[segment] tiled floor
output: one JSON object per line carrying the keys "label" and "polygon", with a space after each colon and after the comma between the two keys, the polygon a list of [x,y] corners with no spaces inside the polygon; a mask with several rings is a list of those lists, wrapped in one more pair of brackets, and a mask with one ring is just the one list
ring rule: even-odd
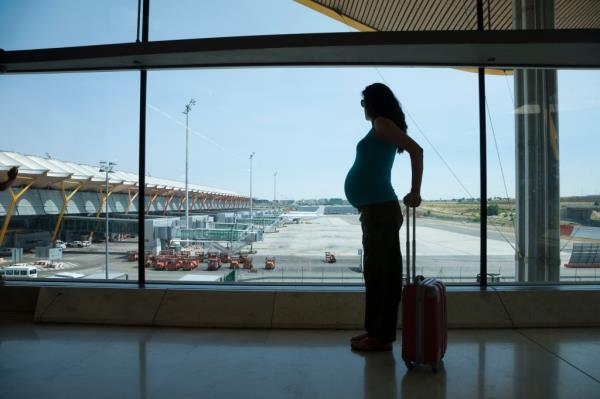
{"label": "tiled floor", "polygon": [[349,351],[348,338],[353,331],[279,330],[225,330],[52,325],[0,322],[0,394],[1,398],[252,398],[511,398],[600,398],[600,329],[470,330],[451,330],[444,369],[435,375],[428,369],[407,372],[400,355],[400,344],[395,344],[393,352],[362,355]]}

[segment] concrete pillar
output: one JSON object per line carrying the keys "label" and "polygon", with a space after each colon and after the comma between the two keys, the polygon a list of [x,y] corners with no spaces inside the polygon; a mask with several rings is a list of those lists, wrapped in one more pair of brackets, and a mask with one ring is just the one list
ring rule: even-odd
{"label": "concrete pillar", "polygon": [[[557,87],[557,75],[555,70],[541,69],[519,69],[514,72],[515,92],[516,152],[516,277],[519,282],[544,282],[559,281],[560,263],[560,231],[559,210],[560,204]],[[513,29],[554,29],[554,0],[513,0]]]}

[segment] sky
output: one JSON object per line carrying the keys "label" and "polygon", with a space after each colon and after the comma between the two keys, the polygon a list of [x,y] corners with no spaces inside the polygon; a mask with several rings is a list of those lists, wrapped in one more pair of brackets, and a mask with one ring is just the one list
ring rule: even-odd
{"label": "sky", "polygon": [[[350,68],[315,67],[309,68],[255,68],[154,71],[148,73],[147,147],[147,171],[151,176],[183,180],[185,175],[185,104],[193,97],[197,102],[189,116],[190,182],[249,194],[249,156],[253,151],[253,195],[259,198],[273,199],[273,173],[277,171],[277,199],[343,197],[344,177],[354,161],[356,143],[371,129],[360,106],[361,90],[372,82],[385,82],[394,90],[407,115],[408,132],[425,150],[425,167],[422,194],[425,199],[441,199],[479,197],[479,125],[477,103],[477,75],[450,68],[408,68],[370,67]],[[22,75],[0,75],[0,149],[90,164],[105,160],[116,162],[122,170],[137,172],[138,146],[139,72],[83,73]],[[86,1],[66,0],[0,0],[0,48],[10,50],[130,42],[136,39],[137,0]],[[162,40],[245,35],[323,32],[347,32],[353,29],[290,0],[181,1],[152,0],[150,12],[150,40]],[[600,194],[597,157],[600,144],[600,71],[559,71],[559,119],[561,195]],[[486,85],[491,124],[488,120],[488,196],[514,197],[515,170],[513,77],[487,76]],[[399,197],[410,189],[410,163],[406,153],[396,158],[391,181]]]}

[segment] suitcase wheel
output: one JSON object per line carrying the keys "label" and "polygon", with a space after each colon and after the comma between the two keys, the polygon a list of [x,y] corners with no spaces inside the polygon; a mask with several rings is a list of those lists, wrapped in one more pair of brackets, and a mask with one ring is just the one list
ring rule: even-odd
{"label": "suitcase wheel", "polygon": [[414,363],[409,361],[405,361],[405,364],[408,370],[410,371],[414,369]]}

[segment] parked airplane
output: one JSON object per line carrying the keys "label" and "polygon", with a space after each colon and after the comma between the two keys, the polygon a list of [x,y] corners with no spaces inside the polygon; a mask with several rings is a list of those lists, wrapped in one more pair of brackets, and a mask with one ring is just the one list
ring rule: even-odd
{"label": "parked airplane", "polygon": [[283,219],[294,223],[298,223],[302,220],[307,220],[314,219],[320,217],[324,215],[324,206],[320,206],[317,210],[312,212],[304,211],[293,211],[286,213],[282,214]]}

